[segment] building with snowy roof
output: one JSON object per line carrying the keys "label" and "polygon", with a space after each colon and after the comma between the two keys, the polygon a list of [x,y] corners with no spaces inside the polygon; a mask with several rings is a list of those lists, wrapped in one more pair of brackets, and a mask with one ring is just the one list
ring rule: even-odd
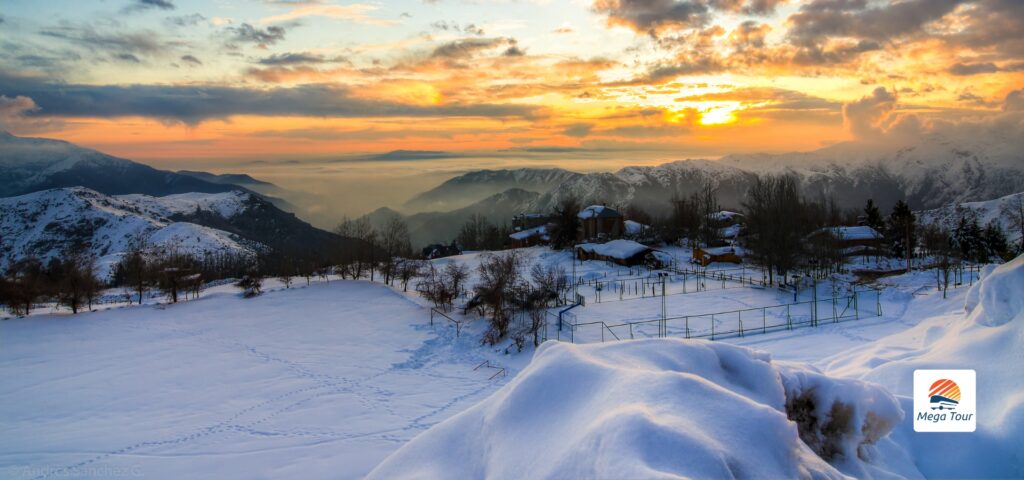
{"label": "building with snowy roof", "polygon": [[811,233],[807,239],[811,241],[820,241],[826,238],[833,242],[836,248],[841,250],[845,256],[872,255],[881,253],[883,244],[883,235],[869,226],[861,225],[859,226],[835,226],[822,228]]}
{"label": "building with snowy roof", "polygon": [[578,217],[581,223],[579,236],[581,240],[600,239],[617,239],[623,236],[625,229],[624,216],[618,211],[612,208],[601,205],[592,205],[585,208],[578,213]]}
{"label": "building with snowy roof", "polygon": [[538,245],[545,245],[550,242],[549,225],[543,225],[533,228],[517,231],[509,235],[511,248],[523,248]]}
{"label": "building with snowy roof", "polygon": [[631,240],[619,239],[604,243],[586,243],[575,246],[576,256],[579,260],[601,260],[625,266],[646,265],[652,268],[661,268],[671,263],[671,256],[665,253]]}

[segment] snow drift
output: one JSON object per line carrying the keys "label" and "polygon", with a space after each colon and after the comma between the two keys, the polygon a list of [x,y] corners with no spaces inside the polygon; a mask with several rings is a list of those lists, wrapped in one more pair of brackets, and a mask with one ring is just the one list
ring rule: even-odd
{"label": "snow drift", "polygon": [[508,384],[481,403],[425,432],[388,458],[371,473],[370,478],[712,478],[834,478],[864,474],[864,458],[870,458],[872,445],[904,418],[898,402],[881,387],[857,380],[834,380],[803,366],[774,363],[766,353],[726,344],[675,339],[656,339],[579,346],[549,341],[540,347],[530,365]]}
{"label": "snow drift", "polygon": [[1024,257],[1020,257],[999,267],[984,269],[982,279],[966,294],[965,313],[924,319],[912,329],[884,339],[876,344],[841,355],[831,361],[827,370],[833,374],[855,376],[882,384],[900,397],[904,410],[912,411],[913,371],[917,369],[975,369],[977,377],[977,431],[973,433],[915,433],[909,415],[893,435],[918,459],[917,466],[925,476],[936,478],[1024,478],[1024,389],[1021,385],[1024,373]]}

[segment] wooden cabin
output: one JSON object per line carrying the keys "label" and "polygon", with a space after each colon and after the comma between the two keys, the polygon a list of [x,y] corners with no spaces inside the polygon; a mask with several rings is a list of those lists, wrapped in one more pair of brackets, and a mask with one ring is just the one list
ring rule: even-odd
{"label": "wooden cabin", "polygon": [[579,237],[581,240],[600,239],[618,239],[622,237],[625,231],[624,220],[624,216],[616,210],[602,205],[591,205],[580,211],[578,217],[581,223]]}

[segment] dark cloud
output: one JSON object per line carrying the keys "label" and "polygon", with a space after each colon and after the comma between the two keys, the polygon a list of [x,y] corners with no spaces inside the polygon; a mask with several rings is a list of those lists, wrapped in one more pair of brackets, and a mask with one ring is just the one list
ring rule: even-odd
{"label": "dark cloud", "polygon": [[192,55],[185,55],[180,57],[180,60],[185,63],[198,66],[204,64],[198,58]]}
{"label": "dark cloud", "polygon": [[473,38],[461,39],[443,44],[436,47],[429,57],[437,59],[459,60],[472,58],[476,53],[504,46],[511,48],[515,47],[516,43],[515,39],[502,37],[494,38]]}
{"label": "dark cloud", "polygon": [[114,58],[118,60],[130,63],[141,63],[141,60],[133,54],[124,53],[114,55]]}
{"label": "dark cloud", "polygon": [[564,130],[563,133],[567,136],[578,138],[582,138],[588,136],[591,132],[595,125],[590,123],[578,123],[567,126]]}
{"label": "dark cloud", "polygon": [[346,88],[332,85],[310,84],[287,88],[260,89],[240,87],[157,85],[100,86],[53,83],[37,77],[20,77],[0,73],[0,92],[10,96],[23,96],[33,99],[42,114],[58,117],[114,117],[141,116],[193,124],[212,119],[221,119],[236,115],[338,117],[534,117],[537,112],[535,107],[522,105],[468,104],[454,104],[422,106],[359,98],[352,95]]}
{"label": "dark cloud", "polygon": [[257,60],[257,64],[272,66],[278,66],[325,63],[340,62],[346,61],[341,57],[335,57],[329,58],[322,55],[305,52],[285,52],[287,53],[275,54]]}
{"label": "dark cloud", "polygon": [[700,27],[708,23],[710,19],[710,9],[706,3],[694,0],[679,1],[673,0],[596,0],[593,5],[593,9],[596,13],[607,15],[609,22],[627,26],[637,31],[656,35],[657,31],[666,28],[682,28]]}
{"label": "dark cloud", "polygon": [[982,63],[958,63],[952,66],[949,70],[952,75],[964,76],[1002,72],[1013,72],[1024,71],[1024,62],[1013,63],[1009,63],[1002,66],[999,66],[991,62],[984,62]]}
{"label": "dark cloud", "polygon": [[436,30],[456,32],[479,36],[483,36],[485,32],[482,28],[472,23],[463,25],[460,25],[456,22],[451,22],[442,20],[431,23],[431,27]]}
{"label": "dark cloud", "polygon": [[172,10],[176,8],[172,2],[168,0],[134,0],[122,10],[129,13],[153,9]]}
{"label": "dark cloud", "polygon": [[910,0],[886,3],[878,6],[869,6],[865,0],[814,0],[789,17],[788,21],[791,26],[788,35],[802,44],[818,44],[825,38],[842,36],[884,41],[906,34],[919,32],[926,24],[941,18],[952,11],[966,0]]}
{"label": "dark cloud", "polygon": [[181,27],[195,26],[206,20],[206,17],[200,14],[196,13],[195,14],[176,16],[169,17],[165,19],[165,23],[172,26]]}
{"label": "dark cloud", "polygon": [[710,23],[713,12],[732,12],[750,15],[763,15],[772,13],[783,0],[594,0],[592,7],[596,13],[607,15],[609,23],[627,26],[637,31],[656,36],[663,30],[683,30],[693,28],[701,28]]}
{"label": "dark cloud", "polygon": [[236,27],[227,27],[231,36],[230,40],[234,42],[255,44],[261,48],[265,48],[269,45],[272,45],[284,39],[286,31],[284,27],[278,26],[269,26],[265,29],[261,29],[253,26],[247,23],[244,23]]}
{"label": "dark cloud", "polygon": [[807,45],[800,47],[792,58],[795,63],[807,65],[818,65],[841,64],[851,61],[863,53],[883,49],[882,45],[875,41],[862,39],[854,42],[834,42],[825,48],[819,45]]}
{"label": "dark cloud", "polygon": [[999,68],[993,63],[989,62],[987,63],[974,63],[970,64],[958,63],[952,66],[949,70],[951,74],[963,76],[985,73],[999,72]]}
{"label": "dark cloud", "polygon": [[99,31],[89,24],[75,24],[63,21],[60,25],[43,29],[38,34],[45,36],[60,39],[90,50],[119,53],[148,54],[162,53],[178,44],[164,41],[159,34],[149,31],[125,32],[111,32]]}

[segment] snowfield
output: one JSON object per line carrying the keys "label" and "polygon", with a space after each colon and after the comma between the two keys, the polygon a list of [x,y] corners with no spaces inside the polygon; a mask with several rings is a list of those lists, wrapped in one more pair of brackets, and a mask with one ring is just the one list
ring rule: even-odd
{"label": "snowfield", "polygon": [[[982,282],[951,290],[948,300],[935,291],[933,272],[917,272],[881,279],[879,303],[884,315],[715,341],[647,338],[654,331],[638,330],[635,341],[575,345],[552,341],[519,353],[506,353],[507,341],[495,347],[480,346],[483,322],[467,323],[459,335],[440,316],[430,325],[429,305],[416,294],[365,281],[333,281],[306,286],[301,278],[289,290],[272,281],[263,296],[245,300],[230,286],[211,287],[197,300],[177,304],[116,308],[78,315],[48,314],[0,321],[0,431],[0,479],[123,477],[166,478],[535,478],[861,478],[1024,477],[1024,392],[1019,385],[1024,367],[1024,257],[997,268],[986,268]],[[978,376],[978,431],[971,434],[918,434],[912,430],[912,371],[918,368],[974,368]],[[792,293],[743,286],[681,294],[683,283],[669,283],[668,312],[720,311],[792,301]],[[577,321],[657,317],[662,297],[618,301],[618,292],[581,288],[588,304],[573,311]],[[574,273],[588,279],[629,278],[630,269],[586,261]],[[520,250],[527,262],[570,266],[571,254],[538,247]],[[482,254],[470,253],[434,261],[478,265]],[[666,249],[685,265],[686,251]],[[600,342],[600,338],[581,334],[581,342]],[[819,283],[819,296],[832,287]]]}
{"label": "snowfield", "polygon": [[452,330],[430,328],[428,311],[384,286],[362,282],[333,282],[269,293],[254,299],[241,299],[233,287],[219,287],[199,300],[168,306],[129,307],[77,315],[48,315],[0,321],[0,403],[4,411],[0,419],[0,479],[109,477],[114,471],[147,478],[357,478],[364,475],[388,454],[430,426],[484,398],[506,379],[473,368],[487,358],[498,358],[478,348],[479,332],[456,339]]}

